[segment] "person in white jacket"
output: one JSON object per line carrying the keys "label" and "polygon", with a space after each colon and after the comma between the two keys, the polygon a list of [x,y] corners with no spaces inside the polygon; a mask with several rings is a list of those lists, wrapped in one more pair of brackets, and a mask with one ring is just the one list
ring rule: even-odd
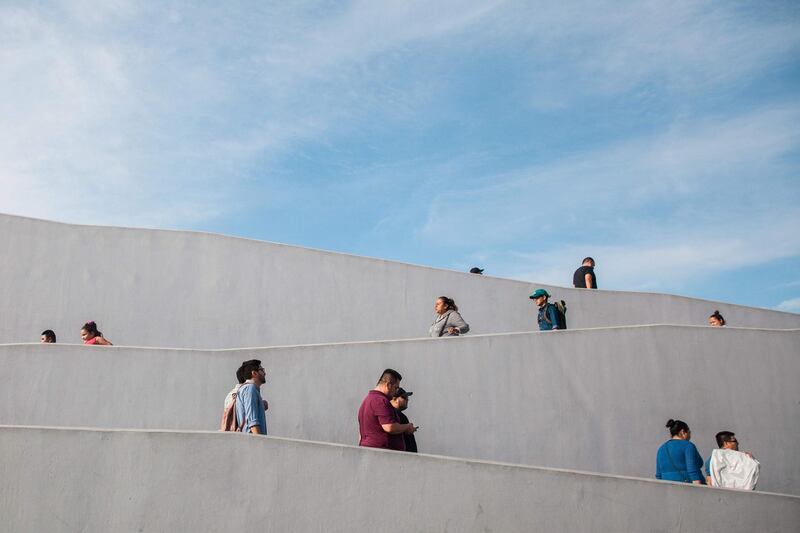
{"label": "person in white jacket", "polygon": [[716,434],[718,449],[713,450],[711,457],[706,461],[707,484],[711,486],[729,488],[735,488],[749,490],[753,490],[757,483],[761,464],[754,458],[752,452],[739,452],[739,443],[734,433],[729,431],[722,431]]}

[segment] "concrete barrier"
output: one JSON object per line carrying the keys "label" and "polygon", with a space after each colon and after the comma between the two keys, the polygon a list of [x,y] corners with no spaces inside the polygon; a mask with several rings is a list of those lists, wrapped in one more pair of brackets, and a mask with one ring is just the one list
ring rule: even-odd
{"label": "concrete barrier", "polygon": [[800,331],[759,330],[681,326],[638,326],[621,328],[271,348],[212,351],[52,345],[0,345],[0,423],[64,426],[188,429],[217,429],[224,396],[234,384],[234,371],[243,359],[260,358],[269,373],[263,394],[270,400],[269,427],[273,435],[348,444],[358,443],[356,413],[360,401],[385,367],[394,367],[404,375],[404,386],[415,392],[407,415],[421,427],[417,436],[421,451],[444,455],[646,477],[653,476],[656,449],[668,436],[664,423],[669,418],[682,418],[693,428],[693,438],[705,458],[710,454],[717,430],[736,431],[744,450],[752,450],[763,465],[759,489],[800,495],[800,408],[797,401],[797,384],[800,380]]}
{"label": "concrete barrier", "polygon": [[800,498],[783,495],[744,492],[653,481],[363,449],[353,447],[235,434],[123,431],[65,430],[46,428],[0,427],[0,515],[6,531],[89,532],[168,531],[317,531],[334,532],[398,531],[663,531],[708,532],[795,531],[800,520]]}
{"label": "concrete barrier", "polygon": [[[474,334],[537,330],[535,307],[528,297],[536,284],[203,233],[69,225],[0,214],[0,249],[8,251],[0,266],[0,343],[34,341],[44,329],[54,329],[61,341],[79,342],[79,329],[86,320],[95,320],[114,343],[127,345],[208,348],[218,348],[425,337],[433,317],[433,303],[440,294],[454,297]],[[668,295],[626,292],[581,290],[546,286],[555,297],[567,300],[569,327],[576,328],[659,323],[703,325],[714,309],[720,309],[732,326],[800,328],[800,315],[764,310]],[[564,272],[565,283],[570,283],[572,272]]]}

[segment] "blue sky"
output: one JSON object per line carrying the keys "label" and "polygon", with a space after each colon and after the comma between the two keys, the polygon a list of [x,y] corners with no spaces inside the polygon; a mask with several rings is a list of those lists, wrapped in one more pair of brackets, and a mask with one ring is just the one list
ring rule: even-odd
{"label": "blue sky", "polygon": [[601,288],[667,292],[800,312],[800,5],[796,2],[456,2],[452,1],[184,3],[73,0],[66,2],[5,2],[0,5],[0,211],[69,222],[204,230],[460,270],[479,264],[491,275],[566,285],[584,255],[594,256]]}

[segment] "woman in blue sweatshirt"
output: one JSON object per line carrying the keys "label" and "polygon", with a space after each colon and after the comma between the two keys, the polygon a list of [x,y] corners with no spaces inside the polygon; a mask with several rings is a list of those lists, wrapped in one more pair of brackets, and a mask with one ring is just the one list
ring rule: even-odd
{"label": "woman in blue sweatshirt", "polygon": [[670,430],[671,439],[662,444],[657,453],[656,463],[656,478],[665,480],[699,484],[705,484],[704,477],[701,472],[703,461],[694,444],[690,442],[691,432],[687,424],[683,421],[670,419],[665,426]]}

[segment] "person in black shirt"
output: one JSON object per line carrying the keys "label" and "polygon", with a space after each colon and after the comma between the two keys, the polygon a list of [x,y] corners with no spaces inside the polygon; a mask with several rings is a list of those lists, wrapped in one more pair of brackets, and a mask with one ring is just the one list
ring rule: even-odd
{"label": "person in black shirt", "polygon": [[583,258],[582,266],[576,270],[573,276],[573,286],[576,288],[584,288],[597,289],[596,277],[594,271],[595,261],[590,257]]}
{"label": "person in black shirt", "polygon": [[[400,423],[408,424],[408,419],[403,412],[408,406],[408,397],[414,393],[412,392],[407,392],[402,388],[398,388],[391,400],[391,404],[395,409]],[[405,451],[415,453],[417,453],[417,446],[414,434],[412,433],[404,433],[403,435],[405,442]]]}

